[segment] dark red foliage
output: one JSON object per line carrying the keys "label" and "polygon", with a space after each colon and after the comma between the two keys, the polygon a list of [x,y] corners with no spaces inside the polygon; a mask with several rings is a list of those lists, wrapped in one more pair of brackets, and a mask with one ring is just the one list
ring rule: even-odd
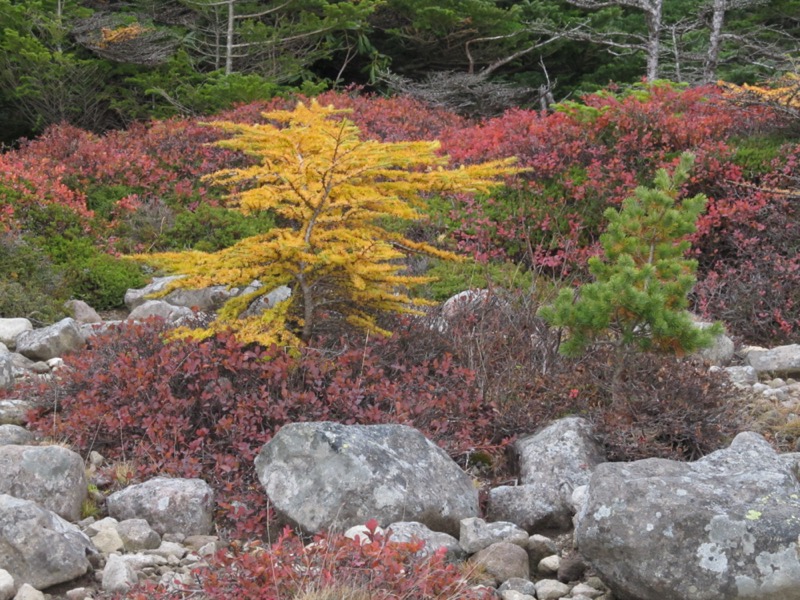
{"label": "dark red foliage", "polygon": [[253,461],[261,446],[285,423],[305,421],[335,421],[350,424],[402,423],[414,426],[458,459],[473,449],[494,446],[493,407],[481,399],[471,372],[454,364],[449,356],[415,362],[399,355],[391,340],[374,340],[367,346],[345,346],[330,356],[308,348],[297,359],[275,348],[244,347],[228,335],[202,342],[162,342],[164,326],[154,321],[141,325],[127,325],[93,339],[89,350],[67,357],[68,376],[47,395],[58,414],[41,414],[32,424],[39,432],[70,443],[85,453],[94,448],[113,460],[134,460],[138,475],[143,478],[161,473],[185,477],[203,477],[217,490],[220,511],[240,538],[262,533],[267,522],[265,496],[255,480]]}
{"label": "dark red foliage", "polygon": [[488,588],[473,589],[456,566],[445,561],[443,551],[427,557],[420,553],[423,542],[396,542],[376,531],[376,522],[367,524],[370,530],[363,544],[340,535],[318,536],[309,545],[288,530],[284,530],[277,541],[267,548],[254,548],[244,551],[235,546],[232,552],[220,552],[212,561],[211,566],[195,571],[197,585],[187,586],[184,592],[166,592],[151,584],[128,592],[125,597],[135,600],[189,597],[200,590],[204,598],[219,600],[238,598],[253,600],[279,600],[304,597],[334,600],[338,597],[377,600],[409,599],[418,600],[489,600],[495,593]]}
{"label": "dark red foliage", "polygon": [[753,209],[730,196],[731,184],[742,180],[741,170],[731,162],[733,152],[727,141],[734,135],[742,135],[764,122],[764,114],[755,109],[750,112],[727,104],[714,87],[683,90],[667,85],[656,85],[628,94],[599,93],[584,97],[581,103],[566,104],[553,114],[515,110],[476,126],[447,130],[442,137],[444,150],[459,162],[473,162],[516,155],[521,165],[530,169],[516,189],[502,190],[486,201],[464,196],[458,199],[451,216],[461,248],[480,259],[509,258],[557,274],[582,266],[593,252],[604,221],[602,215],[607,207],[617,205],[639,185],[649,183],[658,168],[671,167],[680,153],[689,150],[697,156],[689,193],[706,193],[709,197],[709,215],[699,225],[698,240],[712,233],[731,212],[747,220]]}
{"label": "dark red foliage", "polygon": [[717,218],[720,224],[712,231],[711,242],[701,245],[697,253],[703,275],[695,290],[700,310],[709,316],[723,321],[736,333],[752,343],[769,344],[797,342],[800,331],[800,210],[797,203],[800,198],[800,144],[784,146],[771,172],[764,176],[759,186],[742,183],[731,186],[731,196],[737,198],[727,214],[714,213],[706,218]]}

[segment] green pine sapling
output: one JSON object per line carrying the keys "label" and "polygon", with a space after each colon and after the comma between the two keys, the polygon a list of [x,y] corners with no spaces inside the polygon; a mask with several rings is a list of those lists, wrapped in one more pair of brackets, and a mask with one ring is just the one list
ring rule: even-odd
{"label": "green pine sapling", "polygon": [[706,206],[707,199],[702,193],[676,203],[682,186],[688,179],[695,157],[689,153],[683,153],[672,176],[663,168],[657,172],[653,187],[637,187],[633,196],[624,200],[620,209],[610,208],[603,213],[610,224],[600,239],[604,254],[589,259],[589,270],[595,281],[582,285],[578,290],[562,289],[553,305],[541,309],[541,316],[551,325],[565,328],[567,335],[559,350],[567,356],[580,355],[591,345],[610,344],[615,348],[615,368],[612,393],[617,395],[626,355],[636,351],[651,351],[681,355],[709,346],[723,330],[719,322],[704,330],[696,326],[687,310],[689,294],[695,283],[696,261],[684,257],[691,244],[686,237],[695,231],[695,222]]}

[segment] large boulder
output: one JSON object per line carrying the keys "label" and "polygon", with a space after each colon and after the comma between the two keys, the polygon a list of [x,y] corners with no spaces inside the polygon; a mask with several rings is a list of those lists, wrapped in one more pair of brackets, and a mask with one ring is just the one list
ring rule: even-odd
{"label": "large boulder", "polygon": [[26,583],[38,589],[44,589],[55,584],[70,581],[86,573],[91,568],[87,555],[96,552],[90,540],[76,527],[52,512],[31,501],[0,493],[0,566],[11,574],[17,587]]}
{"label": "large boulder", "polygon": [[213,489],[202,479],[185,479],[158,477],[140,484],[132,485],[109,496],[106,501],[109,516],[121,521],[128,519],[144,519],[158,534],[177,533],[185,535],[206,535],[212,531],[214,502]]}
{"label": "large boulder", "polygon": [[521,486],[500,486],[490,490],[488,511],[491,520],[503,520],[516,523],[530,532],[546,529],[570,529],[573,512],[570,500],[573,490],[587,483],[595,467],[606,460],[601,444],[597,440],[590,422],[580,417],[569,417],[553,422],[540,431],[517,440],[513,447],[518,458]]}
{"label": "large boulder", "polygon": [[402,520],[419,521],[433,530],[458,535],[461,519],[478,515],[478,493],[470,477],[441,449],[415,429],[401,425],[348,426],[330,422],[292,423],[284,427],[261,450],[255,462],[257,475],[278,515],[284,520],[310,533],[332,528],[345,529],[374,518],[383,526]]}
{"label": "large boulder", "polygon": [[26,318],[0,318],[0,343],[5,345],[10,349],[16,348],[16,339],[20,333],[34,329],[31,321]]}
{"label": "large boulder", "polygon": [[790,345],[780,346],[770,349],[752,349],[746,354],[745,362],[759,373],[766,372],[784,376],[796,375],[800,373],[800,344],[792,344]]}
{"label": "large boulder", "polygon": [[729,448],[715,452],[692,464],[652,458],[631,463],[606,463],[597,467],[590,481],[586,502],[578,515],[575,536],[577,548],[619,600],[721,600],[737,598],[757,598],[761,600],[800,600],[800,518],[800,484],[795,474],[797,460],[787,461],[780,457],[760,435],[750,432],[738,434]]}
{"label": "large boulder", "polygon": [[30,359],[35,360],[46,361],[52,358],[61,356],[68,352],[84,347],[85,342],[78,323],[73,319],[68,317],[52,325],[39,329],[23,332],[16,337],[16,346],[17,352]]}
{"label": "large boulder", "polygon": [[77,453],[60,446],[36,446],[2,445],[0,451],[0,492],[35,502],[69,521],[78,521],[81,517],[82,504],[87,498],[88,490],[83,461]]}

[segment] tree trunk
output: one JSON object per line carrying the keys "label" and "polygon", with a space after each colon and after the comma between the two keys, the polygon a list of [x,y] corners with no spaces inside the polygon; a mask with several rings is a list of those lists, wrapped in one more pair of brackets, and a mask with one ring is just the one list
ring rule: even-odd
{"label": "tree trunk", "polygon": [[710,83],[716,80],[716,73],[719,61],[719,55],[721,43],[721,38],[727,4],[727,0],[714,0],[711,26],[709,36],[709,44],[703,69],[702,79],[703,83]]}
{"label": "tree trunk", "polygon": [[648,82],[652,82],[658,79],[659,73],[660,47],[662,23],[662,12],[663,0],[654,0],[645,10],[645,18],[648,29],[647,54],[647,78]]}
{"label": "tree trunk", "polygon": [[234,5],[234,0],[230,0],[228,3],[228,13],[226,39],[225,75],[230,75],[233,71],[233,57],[234,35],[235,14]]}

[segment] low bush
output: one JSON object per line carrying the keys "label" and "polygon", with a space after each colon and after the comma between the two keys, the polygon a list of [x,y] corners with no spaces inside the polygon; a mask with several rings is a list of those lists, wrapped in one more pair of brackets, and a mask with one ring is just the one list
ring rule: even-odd
{"label": "low bush", "polygon": [[471,372],[455,364],[449,356],[428,357],[408,356],[400,344],[403,340],[375,340],[357,345],[346,341],[333,351],[307,349],[297,359],[276,348],[245,347],[226,335],[200,342],[182,341],[163,343],[164,325],[155,321],[139,325],[128,325],[92,339],[89,350],[65,358],[68,369],[58,386],[38,392],[50,399],[56,414],[41,414],[31,425],[42,433],[74,445],[83,453],[95,448],[112,460],[133,460],[139,477],[167,474],[185,477],[203,476],[216,490],[221,523],[243,538],[264,532],[268,519],[265,497],[256,482],[253,461],[260,448],[282,425],[293,422],[330,420],[350,424],[400,423],[415,426],[463,463],[474,448],[497,449],[493,428],[494,408],[479,395]]}
{"label": "low bush", "polygon": [[475,583],[455,565],[447,562],[442,551],[426,557],[419,551],[424,547],[421,542],[396,542],[376,532],[374,521],[368,524],[371,530],[363,544],[340,535],[318,536],[309,544],[286,529],[272,546],[242,549],[235,545],[231,552],[219,552],[209,566],[195,571],[196,585],[186,586],[183,591],[164,591],[157,586],[149,585],[129,591],[125,597],[134,600],[178,598],[187,598],[198,593],[210,600],[226,600],[233,598],[268,600],[298,599],[309,600],[488,600],[495,597],[493,589],[472,587]]}
{"label": "low bush", "polygon": [[63,303],[69,298],[69,290],[62,272],[56,268],[45,252],[16,236],[9,234],[0,234],[0,318],[26,317],[38,324],[50,324],[68,315]]}
{"label": "low bush", "polygon": [[91,237],[76,237],[74,230],[63,235],[58,234],[47,237],[39,236],[31,240],[37,244],[48,254],[55,268],[59,269],[63,274],[69,296],[84,301],[97,310],[113,309],[123,306],[125,292],[130,288],[142,287],[147,283],[140,266],[103,252],[94,246]]}

